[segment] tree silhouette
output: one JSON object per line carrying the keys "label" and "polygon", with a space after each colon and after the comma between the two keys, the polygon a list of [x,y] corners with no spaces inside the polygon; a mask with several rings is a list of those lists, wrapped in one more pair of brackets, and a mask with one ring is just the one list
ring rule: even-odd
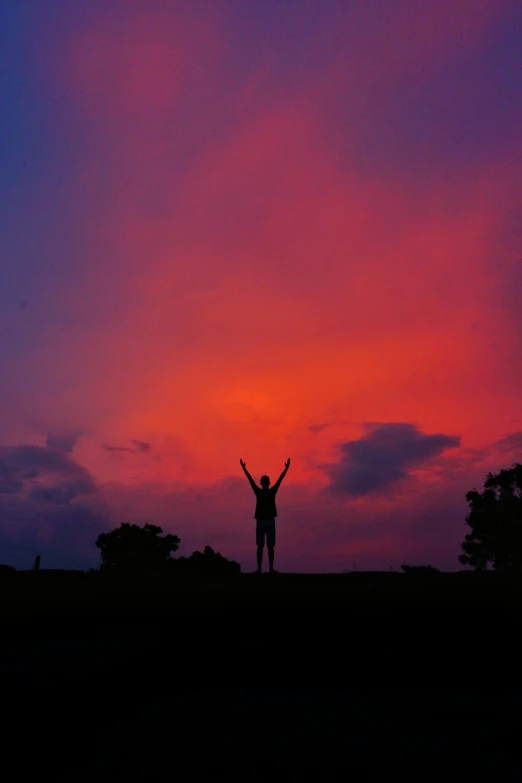
{"label": "tree silhouette", "polygon": [[158,571],[164,570],[172,561],[171,552],[177,551],[180,541],[178,536],[170,534],[161,537],[162,528],[148,523],[141,527],[135,524],[122,523],[120,527],[99,535],[96,541],[96,546],[101,550],[102,570],[118,570],[131,572]]}
{"label": "tree silhouette", "polygon": [[514,463],[511,469],[501,469],[497,475],[488,472],[484,485],[485,490],[481,493],[475,490],[470,491],[465,495],[471,511],[465,519],[470,528],[471,532],[465,535],[465,541],[460,545],[463,551],[458,560],[465,565],[469,565],[476,570],[485,570],[489,562],[499,571],[522,569],[522,464]]}

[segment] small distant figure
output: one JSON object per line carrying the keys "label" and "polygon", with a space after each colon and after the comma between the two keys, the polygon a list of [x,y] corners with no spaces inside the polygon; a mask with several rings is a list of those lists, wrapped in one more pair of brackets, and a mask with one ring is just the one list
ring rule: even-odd
{"label": "small distant figure", "polygon": [[257,486],[247,469],[244,461],[240,458],[240,463],[249,481],[256,496],[256,507],[254,516],[256,520],[257,569],[256,574],[262,574],[262,563],[265,540],[267,545],[270,573],[277,573],[274,568],[275,528],[275,519],[277,512],[275,501],[275,496],[290,465],[290,458],[288,458],[285,468],[275,484],[270,488],[270,478],[264,474],[260,480],[261,487]]}
{"label": "small distant figure", "polygon": [[33,566],[33,570],[38,571],[39,571],[40,567],[41,558],[40,554],[37,554],[34,561]]}

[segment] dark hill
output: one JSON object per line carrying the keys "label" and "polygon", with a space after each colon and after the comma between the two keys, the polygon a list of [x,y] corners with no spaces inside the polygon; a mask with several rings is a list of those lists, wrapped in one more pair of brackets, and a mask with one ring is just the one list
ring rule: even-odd
{"label": "dark hill", "polygon": [[[42,572],[11,575],[1,589],[2,632],[1,681],[4,715],[9,719],[4,751],[24,774],[53,769],[53,779],[155,779],[173,771],[184,780],[255,780],[279,770],[287,776],[306,773],[329,778],[387,774],[390,768],[414,771],[424,764],[422,778],[451,768],[466,779],[492,765],[495,780],[519,763],[518,738],[513,734],[520,693],[516,640],[521,604],[520,585],[497,574],[445,573],[431,579],[387,572],[374,574],[242,576],[235,580],[187,579],[106,579],[95,573],[67,576]],[[22,751],[30,737],[31,754]]]}

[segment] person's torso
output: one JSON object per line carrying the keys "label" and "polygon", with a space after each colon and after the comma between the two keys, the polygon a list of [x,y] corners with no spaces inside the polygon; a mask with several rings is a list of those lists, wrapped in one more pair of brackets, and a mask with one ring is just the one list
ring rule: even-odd
{"label": "person's torso", "polygon": [[275,500],[275,492],[270,488],[266,490],[262,488],[257,494],[255,517],[268,519],[273,518],[277,515]]}

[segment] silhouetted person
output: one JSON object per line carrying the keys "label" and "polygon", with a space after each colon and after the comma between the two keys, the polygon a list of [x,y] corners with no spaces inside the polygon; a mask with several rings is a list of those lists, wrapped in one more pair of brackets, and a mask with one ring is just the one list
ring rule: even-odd
{"label": "silhouetted person", "polygon": [[240,463],[249,481],[256,496],[256,507],[254,516],[256,520],[257,569],[259,575],[262,571],[262,562],[265,539],[267,545],[270,573],[276,573],[274,569],[275,527],[275,519],[277,512],[275,501],[275,497],[280,485],[288,470],[290,463],[289,457],[284,470],[275,484],[271,488],[269,476],[263,475],[260,480],[261,487],[258,487],[247,470],[245,462],[240,458]]}

